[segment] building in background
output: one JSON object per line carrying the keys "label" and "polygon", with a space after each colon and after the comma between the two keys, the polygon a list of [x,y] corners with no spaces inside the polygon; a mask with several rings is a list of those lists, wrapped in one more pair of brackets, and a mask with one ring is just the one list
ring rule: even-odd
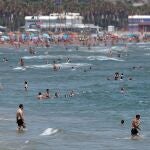
{"label": "building in background", "polygon": [[90,28],[94,28],[95,30],[99,30],[99,27],[97,26],[87,24],[83,24],[83,17],[78,13],[54,13],[47,16],[26,16],[25,19],[25,30],[32,29],[36,29],[44,31],[48,30],[53,31],[81,31],[83,29]]}
{"label": "building in background", "polygon": [[128,27],[129,31],[134,32],[150,32],[150,15],[135,15],[133,16],[128,16]]}

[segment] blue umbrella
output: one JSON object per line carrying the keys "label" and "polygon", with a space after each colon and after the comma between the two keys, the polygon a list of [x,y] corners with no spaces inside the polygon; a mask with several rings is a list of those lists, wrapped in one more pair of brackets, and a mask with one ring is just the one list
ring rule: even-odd
{"label": "blue umbrella", "polygon": [[64,34],[63,37],[64,40],[67,40],[69,38],[68,34]]}
{"label": "blue umbrella", "polygon": [[42,38],[49,38],[51,37],[47,34],[45,32],[42,36],[44,37]]}

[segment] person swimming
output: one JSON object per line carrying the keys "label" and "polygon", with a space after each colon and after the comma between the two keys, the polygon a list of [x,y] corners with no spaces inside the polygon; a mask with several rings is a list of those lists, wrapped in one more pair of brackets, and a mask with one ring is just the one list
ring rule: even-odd
{"label": "person swimming", "polygon": [[117,80],[119,79],[119,72],[115,72],[114,79]]}
{"label": "person swimming", "polygon": [[120,90],[121,93],[124,93],[125,91],[126,90],[122,87]]}
{"label": "person swimming", "polygon": [[42,94],[43,93],[39,92],[37,98],[38,99],[42,100],[40,99],[46,99],[51,98],[50,95],[49,89],[46,89],[46,92]]}
{"label": "person swimming", "polygon": [[56,64],[56,61],[53,61],[53,70],[55,71],[59,71],[57,70],[61,68]]}
{"label": "person swimming", "polygon": [[46,89],[46,92],[42,94],[43,98],[48,99],[46,98],[50,98],[50,94],[49,89]]}
{"label": "person swimming", "polygon": [[124,122],[126,121],[122,120],[121,121],[121,125],[124,125]]}
{"label": "person swimming", "polygon": [[59,96],[58,92],[55,92],[55,98],[58,98]]}
{"label": "person swimming", "polygon": [[120,76],[120,80],[123,80],[124,76],[123,72]]}
{"label": "person swimming", "polygon": [[39,92],[37,98],[37,99],[41,99],[39,100],[43,99],[43,96],[41,92]]}

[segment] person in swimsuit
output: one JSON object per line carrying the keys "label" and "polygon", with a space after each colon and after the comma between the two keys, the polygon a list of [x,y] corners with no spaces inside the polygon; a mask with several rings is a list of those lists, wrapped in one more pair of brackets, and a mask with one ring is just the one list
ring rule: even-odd
{"label": "person in swimsuit", "polygon": [[24,120],[24,115],[23,108],[23,104],[20,104],[16,114],[16,122],[18,125],[18,131],[23,130],[21,129],[26,128]]}
{"label": "person in swimsuit", "polygon": [[139,135],[139,130],[142,130],[139,128],[140,122],[140,115],[139,114],[137,115],[136,116],[132,121],[132,122],[131,126],[132,124],[131,132],[131,136],[134,137]]}
{"label": "person in swimsuit", "polygon": [[43,96],[43,98],[48,99],[46,98],[50,98],[50,94],[49,89],[46,89],[46,92],[42,94]]}
{"label": "person in swimsuit", "polygon": [[24,61],[21,57],[19,62],[21,67],[24,67]]}
{"label": "person in swimsuit", "polygon": [[28,88],[28,84],[26,80],[24,83],[24,86],[26,92]]}

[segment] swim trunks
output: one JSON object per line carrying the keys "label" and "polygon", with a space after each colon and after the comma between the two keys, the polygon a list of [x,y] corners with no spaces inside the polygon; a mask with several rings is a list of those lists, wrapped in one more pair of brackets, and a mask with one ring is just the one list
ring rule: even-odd
{"label": "swim trunks", "polygon": [[19,126],[24,126],[24,123],[22,119],[18,119],[17,122],[18,126],[21,127]]}
{"label": "swim trunks", "polygon": [[135,128],[132,128],[131,131],[131,135],[133,136],[137,136],[138,132],[139,131]]}

